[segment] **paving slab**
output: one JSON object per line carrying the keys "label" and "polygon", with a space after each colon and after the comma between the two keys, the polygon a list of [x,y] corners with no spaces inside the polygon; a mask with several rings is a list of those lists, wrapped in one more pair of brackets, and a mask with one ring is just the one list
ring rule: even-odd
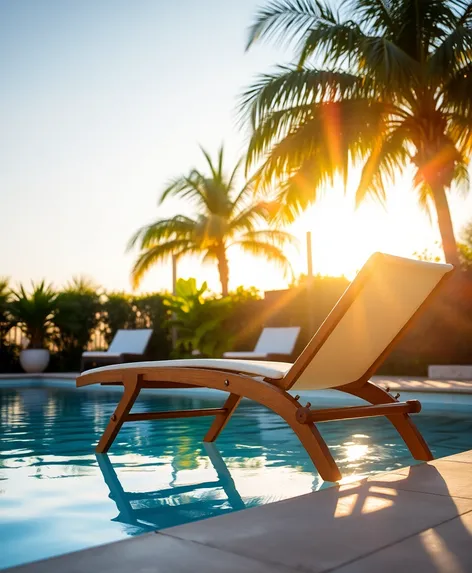
{"label": "paving slab", "polygon": [[[452,499],[445,496],[407,491],[393,487],[386,483],[372,483],[367,481],[361,484],[348,484],[292,499],[237,513],[165,530],[165,534],[273,564],[315,573],[332,570],[344,564],[454,518],[472,509],[472,499]],[[459,469],[463,464],[452,464]]]}
{"label": "paving slab", "polygon": [[409,538],[335,570],[336,573],[396,573],[400,571],[420,573],[467,573],[472,571],[472,513],[468,513]]}
{"label": "paving slab", "polygon": [[456,454],[443,458],[441,459],[444,461],[451,461],[464,463],[468,463],[472,464],[472,449],[471,451],[463,452]]}
{"label": "paving slab", "polygon": [[427,463],[396,470],[393,472],[372,477],[367,480],[370,482],[374,481],[377,483],[406,491],[433,494],[440,496],[456,498],[464,498],[472,500],[472,469],[469,463],[462,463],[440,459]]}
{"label": "paving slab", "polygon": [[92,572],[103,573],[188,573],[192,572],[219,573],[239,573],[243,572],[260,573],[297,573],[283,566],[273,567],[246,557],[230,554],[201,545],[157,533],[151,533],[127,540],[61,556],[9,569],[10,573],[88,573]]}

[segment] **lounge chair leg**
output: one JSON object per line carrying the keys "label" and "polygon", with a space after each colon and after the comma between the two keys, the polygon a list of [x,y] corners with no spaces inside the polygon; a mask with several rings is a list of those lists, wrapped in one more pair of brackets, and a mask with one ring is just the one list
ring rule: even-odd
{"label": "lounge chair leg", "polygon": [[302,424],[295,420],[293,424],[290,424],[308,454],[323,480],[331,482],[337,482],[343,478],[336,463],[332,456],[330,451],[319,431],[314,424]]}
{"label": "lounge chair leg", "polygon": [[128,375],[124,374],[123,377],[124,392],[122,397],[116,408],[114,413],[111,417],[107,427],[104,432],[96,448],[96,453],[106,453],[109,449],[121,428],[124,422],[124,420],[130,411],[141,389],[140,382],[140,377],[135,375]]}
{"label": "lounge chair leg", "polygon": [[204,442],[211,442],[215,441],[230,419],[235,410],[239,404],[241,400],[241,396],[234,394],[230,394],[223,407],[225,409],[225,413],[217,414],[213,423],[204,438]]}
{"label": "lounge chair leg", "polygon": [[[425,461],[430,461],[434,459],[432,454],[425,440],[408,414],[400,414],[402,415],[386,416],[396,429],[406,444],[414,459]],[[357,388],[344,387],[342,390],[358,397],[372,404],[382,404],[391,403],[396,401],[389,393],[371,382],[368,382],[362,386]]]}

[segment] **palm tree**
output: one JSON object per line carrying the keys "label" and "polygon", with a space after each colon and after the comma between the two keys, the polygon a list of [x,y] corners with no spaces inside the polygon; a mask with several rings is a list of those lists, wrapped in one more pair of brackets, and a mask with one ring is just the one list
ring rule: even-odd
{"label": "palm tree", "polygon": [[249,146],[248,163],[264,158],[259,174],[265,184],[280,179],[280,199],[287,219],[293,219],[299,211],[315,200],[317,189],[339,175],[347,179],[349,166],[362,160],[363,168],[355,202],[359,204],[369,195],[385,202],[388,183],[411,162],[414,168],[413,184],[421,206],[427,209],[435,205],[446,261],[458,264],[458,252],[446,194],[453,181],[468,189],[468,158],[472,149],[472,3],[461,0],[350,0],[342,3],[339,11],[335,11],[326,0],[274,0],[259,12],[249,34],[248,48],[258,41],[271,38],[296,43],[297,63],[259,77],[242,97],[242,111],[250,117],[253,130]]}
{"label": "palm tree", "polygon": [[196,216],[191,217],[180,214],[168,219],[160,219],[139,229],[132,238],[128,248],[139,246],[140,252],[131,273],[133,287],[137,286],[145,273],[155,264],[173,255],[178,258],[189,254],[201,256],[204,262],[213,260],[217,262],[223,296],[228,295],[229,269],[227,255],[228,249],[237,246],[244,251],[256,256],[261,256],[277,264],[286,272],[291,268],[287,259],[282,250],[283,246],[294,241],[290,234],[276,229],[259,229],[258,224],[269,219],[270,204],[254,198],[254,190],[251,182],[245,183],[241,189],[236,189],[236,180],[242,161],[238,162],[228,178],[224,170],[224,152],[221,146],[215,163],[204,149],[202,149],[209,173],[205,174],[195,169],[173,180],[162,193],[159,201],[161,205],[168,197],[177,197],[187,200],[195,209]]}

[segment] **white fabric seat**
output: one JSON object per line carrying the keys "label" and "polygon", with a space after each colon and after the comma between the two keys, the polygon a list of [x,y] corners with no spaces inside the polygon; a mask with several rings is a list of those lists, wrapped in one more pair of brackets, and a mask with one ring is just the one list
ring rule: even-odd
{"label": "white fabric seat", "polygon": [[98,373],[102,371],[108,372],[116,370],[121,372],[128,369],[140,370],[144,368],[152,368],[156,370],[160,368],[178,367],[187,368],[198,368],[214,370],[220,370],[237,373],[248,374],[248,375],[268,378],[276,380],[282,379],[292,366],[292,363],[265,361],[237,360],[217,359],[176,359],[174,360],[168,360],[137,362],[105,366],[96,368],[89,372]]}
{"label": "white fabric seat", "polygon": [[86,357],[120,357],[122,353],[115,353],[107,351],[85,351],[87,352],[83,352],[83,356]]}
{"label": "white fabric seat", "polygon": [[238,359],[242,358],[250,360],[251,359],[262,359],[267,358],[268,354],[266,353],[261,353],[250,351],[244,352],[246,351],[229,351],[224,353],[224,358],[231,359]]}

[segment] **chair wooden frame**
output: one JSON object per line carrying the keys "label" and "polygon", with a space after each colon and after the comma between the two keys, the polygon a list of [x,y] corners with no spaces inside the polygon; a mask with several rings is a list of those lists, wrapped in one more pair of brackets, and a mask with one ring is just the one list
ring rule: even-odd
{"label": "chair wooden frame", "polygon": [[[327,421],[378,416],[385,416],[393,424],[415,459],[426,461],[434,459],[428,446],[411,419],[410,414],[420,412],[421,404],[415,400],[400,402],[388,392],[370,382],[370,378],[401,338],[408,331],[452,273],[445,274],[406,324],[361,377],[347,384],[333,388],[362,399],[371,405],[317,410],[310,409],[311,403],[304,406],[289,391],[349,309],[364,286],[372,270],[373,265],[365,265],[323,324],[285,376],[281,379],[259,378],[222,369],[191,367],[156,367],[144,364],[135,367],[84,372],[77,380],[78,387],[96,383],[124,385],[124,392],[96,448],[97,453],[107,452],[124,422],[173,418],[209,416],[216,417],[203,440],[212,443],[225,427],[243,397],[248,398],[268,408],[284,419],[296,434],[323,479],[327,481],[337,481],[341,479],[340,471],[315,423]],[[175,388],[195,388],[200,387],[221,390],[229,395],[221,408],[161,412],[129,413],[141,389]]]}

